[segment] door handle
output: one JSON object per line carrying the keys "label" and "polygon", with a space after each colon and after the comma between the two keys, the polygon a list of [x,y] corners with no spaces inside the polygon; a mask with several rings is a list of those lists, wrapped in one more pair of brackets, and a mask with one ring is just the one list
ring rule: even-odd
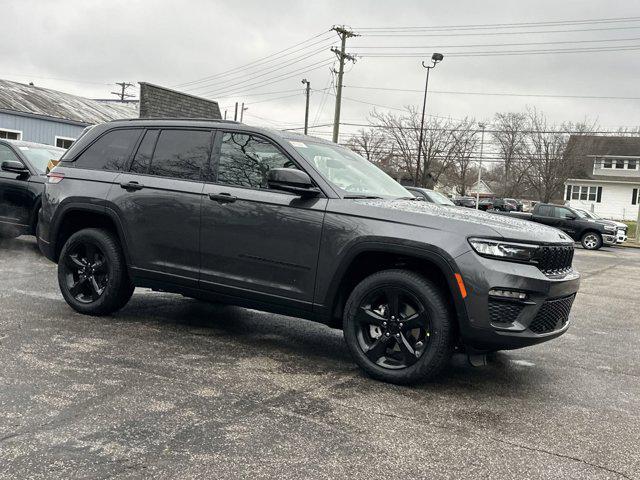
{"label": "door handle", "polygon": [[122,188],[129,191],[140,190],[144,188],[144,185],[141,184],[135,181],[131,181],[129,182],[124,182],[120,184],[121,188]]}
{"label": "door handle", "polygon": [[228,193],[222,193],[218,194],[210,193],[209,196],[210,199],[218,202],[219,203],[232,203],[236,201],[237,197],[232,195]]}

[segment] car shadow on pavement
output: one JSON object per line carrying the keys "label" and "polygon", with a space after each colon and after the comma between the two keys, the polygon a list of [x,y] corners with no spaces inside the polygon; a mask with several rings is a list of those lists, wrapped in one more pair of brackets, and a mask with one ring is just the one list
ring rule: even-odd
{"label": "car shadow on pavement", "polygon": [[[209,303],[176,295],[160,294],[160,298],[154,298],[153,294],[134,295],[131,303],[115,316],[119,321],[149,323],[175,331],[176,327],[185,334],[225,341],[231,350],[249,350],[253,354],[286,360],[281,368],[298,373],[318,374],[332,372],[352,375],[356,381],[367,381],[379,385],[361,372],[353,361],[342,337],[342,332],[314,322],[237,307]],[[475,367],[470,365],[465,354],[454,354],[450,365],[433,382],[410,388],[423,389],[450,389],[476,391],[480,385],[483,391],[509,389],[518,389],[519,384],[530,384],[532,380],[539,376],[542,383],[547,380],[545,370],[539,366],[526,368],[521,364],[514,363],[512,354],[499,352],[489,355],[487,366]]]}

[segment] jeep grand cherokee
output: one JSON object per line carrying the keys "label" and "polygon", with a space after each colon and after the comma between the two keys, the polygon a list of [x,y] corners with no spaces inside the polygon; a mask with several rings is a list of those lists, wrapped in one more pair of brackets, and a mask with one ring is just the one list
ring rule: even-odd
{"label": "jeep grand cherokee", "polygon": [[247,126],[233,122],[202,120],[139,119],[97,125],[75,142],[48,177],[38,229],[39,246],[47,257],[58,264],[58,280],[64,298],[75,311],[90,315],[107,315],[125,306],[137,285],[198,298],[315,320],[341,329],[353,358],[370,376],[390,382],[407,383],[430,379],[445,366],[455,346],[482,352],[523,347],[559,337],[569,328],[569,311],[578,288],[579,274],[572,269],[573,241],[557,229],[512,218],[418,201],[404,188],[372,164],[342,146],[311,137]]}

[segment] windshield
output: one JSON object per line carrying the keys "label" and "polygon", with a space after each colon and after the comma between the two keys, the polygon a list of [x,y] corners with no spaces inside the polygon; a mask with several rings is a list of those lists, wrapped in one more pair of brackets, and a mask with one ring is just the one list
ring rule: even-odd
{"label": "windshield", "polygon": [[414,198],[411,193],[373,164],[348,149],[332,144],[317,143],[296,141],[290,141],[291,145],[318,170],[323,177],[343,193],[345,197],[405,197]]}
{"label": "windshield", "polygon": [[595,213],[580,209],[576,209],[576,213],[582,218],[584,218],[599,219],[600,217],[596,214]]}
{"label": "windshield", "polygon": [[45,173],[48,164],[50,160],[58,160],[65,151],[64,150],[51,147],[49,149],[45,146],[40,147],[26,146],[19,146],[20,151],[26,156],[29,161],[38,172]]}
{"label": "windshield", "polygon": [[440,205],[444,205],[455,206],[455,204],[448,198],[444,195],[439,192],[433,191],[429,191],[429,195],[433,202]]}

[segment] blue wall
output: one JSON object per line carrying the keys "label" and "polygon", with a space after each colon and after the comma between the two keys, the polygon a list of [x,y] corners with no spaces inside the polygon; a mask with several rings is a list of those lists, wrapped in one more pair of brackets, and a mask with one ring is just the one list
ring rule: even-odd
{"label": "blue wall", "polygon": [[55,136],[71,138],[77,138],[85,127],[41,119],[9,114],[0,112],[0,129],[17,130],[22,132],[21,140],[53,145],[55,145]]}

